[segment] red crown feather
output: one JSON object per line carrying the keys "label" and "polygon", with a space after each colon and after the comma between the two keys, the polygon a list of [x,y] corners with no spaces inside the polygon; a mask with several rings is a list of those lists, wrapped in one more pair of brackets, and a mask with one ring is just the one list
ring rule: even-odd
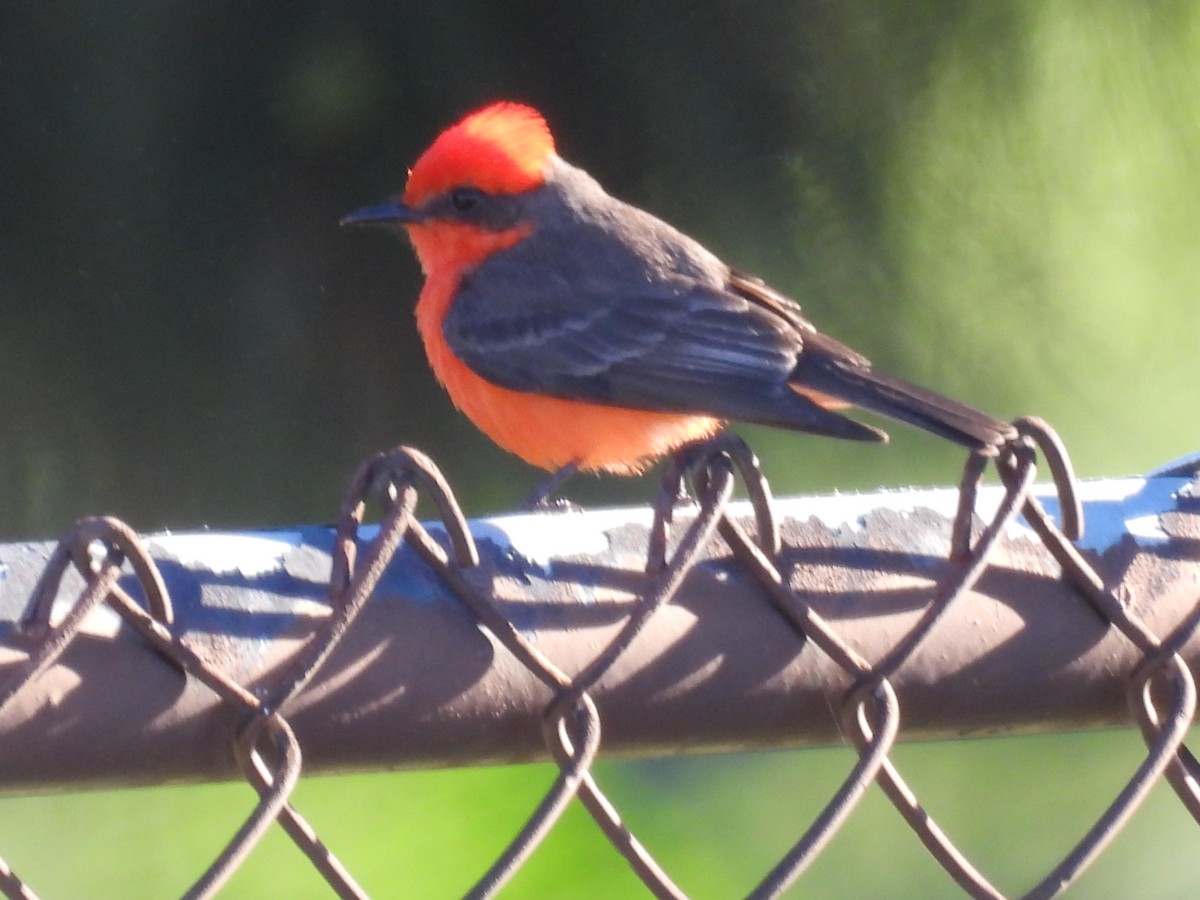
{"label": "red crown feather", "polygon": [[431,197],[458,186],[472,186],[489,193],[507,194],[525,192],[543,183],[545,166],[555,151],[553,137],[542,115],[530,107],[514,102],[500,101],[473,113],[442,132],[412,167],[403,201],[410,206],[420,206]]}

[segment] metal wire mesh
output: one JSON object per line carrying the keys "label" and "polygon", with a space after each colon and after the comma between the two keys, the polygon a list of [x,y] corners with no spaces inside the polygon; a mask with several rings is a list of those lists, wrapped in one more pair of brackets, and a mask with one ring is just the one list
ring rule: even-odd
{"label": "metal wire mesh", "polygon": [[[636,838],[591,773],[602,747],[602,720],[593,692],[658,612],[676,599],[685,580],[705,557],[719,552],[757,585],[760,596],[802,650],[820,653],[850,684],[836,699],[840,730],[858,751],[855,763],[808,827],[750,894],[773,898],[797,881],[851,814],[869,786],[877,783],[936,861],[970,896],[1002,897],[938,826],[889,757],[900,733],[901,706],[892,680],[990,567],[1001,535],[1021,515],[1038,536],[1080,602],[1133,647],[1138,661],[1124,676],[1130,710],[1148,749],[1132,777],[1069,853],[1027,893],[1032,898],[1060,893],[1096,858],[1154,786],[1164,777],[1193,817],[1200,818],[1200,767],[1183,742],[1197,707],[1194,678],[1180,653],[1200,624],[1200,603],[1166,633],[1156,633],[1136,610],[1144,608],[1124,587],[1110,588],[1072,543],[1082,533],[1082,514],[1069,461],[1050,428],[1035,420],[1022,420],[1019,438],[994,457],[973,453],[964,467],[945,576],[914,622],[878,659],[868,659],[791,584],[770,492],[751,451],[728,435],[690,450],[669,463],[655,507],[645,562],[646,586],[612,640],[572,675],[527,636],[478,571],[479,553],[456,499],[430,459],[406,447],[367,459],[353,476],[338,521],[326,597],[333,612],[269,685],[246,686],[180,633],[165,580],[145,544],[126,524],[111,518],[82,519],[61,538],[32,593],[17,634],[23,657],[2,672],[0,715],[36,683],[80,636],[83,623],[95,608],[106,603],[173,667],[207,689],[237,725],[230,745],[238,768],[260,798],[251,814],[185,896],[209,897],[219,889],[273,823],[279,823],[339,896],[360,897],[366,894],[290,803],[301,772],[301,747],[289,719],[289,705],[313,680],[377,589],[400,546],[407,544],[485,629],[552,695],[541,714],[541,740],[559,770],[554,782],[510,843],[469,893],[473,897],[494,896],[540,844],[576,798],[655,897],[685,896]],[[1004,499],[982,524],[976,514],[977,489],[989,465],[1004,485]],[[1031,492],[1039,454],[1053,477],[1060,513],[1057,525]],[[419,495],[432,498],[448,538],[443,545],[414,516]],[[730,501],[739,478],[751,500],[753,526],[730,515]],[[30,887],[0,862],[0,888],[9,897],[34,897]],[[360,534],[372,498],[381,504],[378,534],[364,543]],[[685,521],[675,522],[686,482],[696,501]],[[83,584],[64,609],[65,580],[73,567]],[[119,581],[128,565],[138,588],[131,592]]]}

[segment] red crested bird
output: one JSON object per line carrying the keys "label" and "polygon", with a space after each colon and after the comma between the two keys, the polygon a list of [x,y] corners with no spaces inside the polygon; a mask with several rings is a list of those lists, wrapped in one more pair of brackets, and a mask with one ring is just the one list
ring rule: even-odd
{"label": "red crested bird", "polygon": [[497,444],[535,466],[554,471],[597,471],[631,475],[683,445],[716,433],[726,421],[743,421],[852,440],[887,441],[887,434],[836,412],[854,406],[908,423],[972,449],[993,452],[1017,433],[1011,425],[932,391],[875,371],[867,358],[815,329],[796,303],[757,278],[733,269],[696,241],[645,211],[611,197],[588,173],[561,160],[544,117],[525,105],[498,101],[445,129],[413,165],[402,198],[347,215],[342,223],[381,223],[408,232],[426,279],[416,306],[417,324],[433,371],[459,409]]}

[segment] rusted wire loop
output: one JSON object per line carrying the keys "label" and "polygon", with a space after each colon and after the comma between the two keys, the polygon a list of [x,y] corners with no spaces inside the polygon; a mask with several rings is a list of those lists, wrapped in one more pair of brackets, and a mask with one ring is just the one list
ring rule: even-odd
{"label": "rusted wire loop", "polygon": [[[54,549],[33,591],[19,624],[25,633],[35,639],[26,659],[12,669],[0,693],[0,709],[4,708],[25,685],[53,665],[74,639],[93,608],[107,601],[121,613],[120,598],[167,632],[167,625],[154,617],[152,610],[171,612],[169,596],[156,566],[130,528],[113,519],[98,518],[80,520],[67,531]],[[81,568],[86,585],[59,622],[52,623],[54,606],[67,568],[73,560]],[[121,570],[127,554],[133,564],[151,611],[147,611],[118,586]],[[105,552],[101,560],[92,560],[90,546],[99,540]]]}
{"label": "rusted wire loop", "polygon": [[755,518],[757,540],[768,556],[777,556],[781,547],[781,538],[774,511],[772,494],[759,460],[745,441],[731,432],[725,431],[712,438],[686,445],[670,457],[662,478],[655,505],[654,525],[651,529],[647,571],[662,567],[675,505],[683,491],[684,480],[690,478],[696,497],[703,496],[716,468],[732,465],[742,477]]}
{"label": "rusted wire loop", "polygon": [[[1192,638],[1200,621],[1200,607],[1196,607],[1154,650],[1143,657],[1129,676],[1128,698],[1147,744],[1153,740],[1159,721],[1143,705],[1147,698],[1144,683],[1152,686],[1154,677],[1165,677],[1160,675],[1167,666],[1176,664],[1174,658]],[[1166,774],[1176,793],[1195,819],[1200,823],[1200,762],[1185,746],[1181,746]],[[1131,603],[1123,588],[1117,588],[1122,607],[1128,609]]]}
{"label": "rusted wire loop", "polygon": [[[733,468],[731,460],[723,454],[718,454],[705,460],[709,465],[709,475],[703,482],[696,485],[696,504],[699,511],[689,531],[695,531],[695,521],[714,520],[732,496],[733,484]],[[659,575],[672,564],[668,557],[670,526],[673,520],[673,504],[655,508],[655,523],[651,530],[650,543],[646,571],[649,575]],[[689,471],[687,467],[676,465],[677,459],[673,458],[668,467],[669,478],[665,477],[659,495],[660,501],[668,492],[671,484],[680,484]],[[676,548],[675,558],[679,557],[680,549]]]}
{"label": "rusted wire loop", "polygon": [[553,699],[543,712],[541,726],[543,739],[556,764],[562,768],[581,758],[591,759],[599,749],[601,738],[601,720],[593,699],[587,692],[574,695],[564,694]]}
{"label": "rusted wire loop", "polygon": [[586,758],[577,792],[581,802],[615,848],[621,853],[635,873],[656,897],[682,900],[686,897],[623,822],[619,813],[602,791],[590,773],[590,767],[599,750],[601,734],[601,721],[590,695],[585,693],[577,697],[558,696],[547,708],[542,719],[543,739],[556,764],[563,768],[575,766],[578,755]]}
{"label": "rusted wire loop", "polygon": [[[1159,656],[1141,661],[1130,674],[1129,682],[1126,689],[1129,703],[1139,722],[1156,733],[1175,718],[1182,717],[1186,726],[1195,714],[1196,692],[1193,676],[1181,656],[1173,654],[1169,656]],[[1162,704],[1156,702],[1155,692],[1168,691],[1168,703]],[[1165,716],[1159,713],[1160,705],[1169,710]]]}
{"label": "rusted wire loop", "polygon": [[869,677],[850,686],[843,694],[839,702],[839,717],[843,733],[849,735],[856,749],[861,752],[872,744],[883,740],[886,750],[893,744],[898,733],[900,718],[899,701],[889,679],[881,676]]}
{"label": "rusted wire loop", "polygon": [[[54,606],[68,560],[74,564],[86,581],[93,581],[106,566],[119,571],[128,558],[144,594],[146,607],[152,616],[169,626],[174,620],[168,592],[159,571],[139,537],[128,525],[113,517],[89,517],[77,521],[61,538],[33,592],[30,602],[20,624],[27,630],[37,632],[49,628]],[[103,550],[103,556],[96,559],[91,551],[97,542]]]}
{"label": "rusted wire loop", "polygon": [[456,498],[439,468],[426,454],[412,447],[401,446],[377,456],[367,476],[369,485],[382,496],[391,498],[400,485],[412,480],[427,494],[434,503],[451,544],[455,563],[461,567],[478,566],[478,552],[466,519]]}
{"label": "rusted wire loop", "polygon": [[1162,681],[1173,686],[1170,712],[1160,720],[1152,696],[1151,682],[1157,680],[1146,676],[1137,687],[1141,702],[1132,705],[1145,734],[1152,735],[1147,740],[1149,752],[1114,800],[1067,856],[1040,882],[1025,897],[1040,900],[1056,896],[1064,890],[1093,862],[1128,820],[1172,762],[1181,746],[1196,710],[1196,692],[1195,683],[1187,667],[1177,655],[1168,662],[1174,675]]}
{"label": "rusted wire loop", "polygon": [[[241,864],[279,815],[297,783],[301,767],[301,754],[298,742],[288,723],[280,716],[273,714],[254,718],[239,734],[234,745],[237,762],[261,797],[252,813],[206,871],[184,896],[185,900],[196,900],[213,896]],[[268,741],[273,757],[271,765],[266,762],[260,744],[264,738]]]}
{"label": "rusted wire loop", "polygon": [[756,455],[745,441],[733,432],[724,431],[695,449],[702,454],[690,469],[691,477],[699,492],[703,483],[709,479],[716,459],[723,456],[731,461],[742,478],[755,518],[757,543],[770,558],[779,554],[781,547],[781,538],[773,507],[773,498],[766,476]]}
{"label": "rusted wire loop", "polygon": [[1078,482],[1065,445],[1055,430],[1045,421],[1036,417],[1022,417],[1015,422],[1019,434],[1033,441],[1040,453],[1050,472],[1059,504],[1061,522],[1059,528],[1069,541],[1077,541],[1082,538],[1084,531],[1084,517],[1082,505],[1078,495]]}
{"label": "rusted wire loop", "polygon": [[144,605],[149,614],[168,627],[173,624],[174,616],[169,594],[160,571],[142,540],[129,525],[113,517],[94,517],[80,520],[74,556],[75,564],[83,575],[96,571],[88,550],[97,541],[104,547],[106,559],[99,564],[110,562],[120,568],[122,558],[128,561],[133,569],[144,596]]}
{"label": "rusted wire loop", "polygon": [[[74,638],[90,611],[102,602],[116,584],[120,571],[110,566],[93,579],[75,601],[61,622],[54,626],[33,627],[26,630],[33,639],[32,646],[28,648],[28,656],[6,672],[7,676],[0,691],[0,710],[4,709],[20,692],[23,687],[35,679],[58,659]],[[69,560],[69,554],[64,548],[57,574],[44,570],[39,586],[48,579],[57,582]],[[59,556],[58,550],[64,547],[61,543],[54,553]],[[40,587],[35,587],[36,594]]]}
{"label": "rusted wire loop", "polygon": [[[60,591],[62,579],[71,563],[76,526],[72,526],[55,547],[40,575],[24,611],[18,622],[19,627],[27,634],[42,638],[52,630],[53,607]],[[120,563],[90,578],[85,584],[93,587],[102,576],[110,585],[115,584],[119,574]],[[63,621],[58,624],[58,630],[63,630],[66,622],[83,603],[82,594]],[[85,606],[89,608],[104,599],[106,592],[97,595]]]}
{"label": "rusted wire loop", "polygon": [[[401,542],[416,523],[413,515],[417,501],[416,486],[407,484],[400,487],[397,495],[392,498],[375,539],[368,545],[361,564],[357,560],[357,532],[363,509],[362,501],[346,503],[336,529],[332,552],[329,597],[333,612],[322,634],[315,635],[292,663],[287,674],[263,701],[264,710],[277,710],[304,688],[332,653],[378,585]],[[369,469],[365,464],[356,472],[355,481]]]}
{"label": "rusted wire loop", "polygon": [[[239,766],[248,783],[262,797],[269,797],[278,779],[278,772],[295,762],[298,775],[300,758],[298,745],[286,720],[281,717],[266,715],[255,718],[235,739],[235,752]],[[364,900],[368,896],[345,867],[320,839],[314,830],[289,802],[285,802],[280,809],[277,821],[339,896],[351,900]],[[268,764],[261,750],[263,727],[277,728],[279,724],[286,730],[271,746],[269,742],[266,749],[273,752],[275,761],[274,769]],[[294,754],[289,745],[289,736],[296,748]],[[268,724],[272,719],[277,719],[278,724]]]}
{"label": "rusted wire loop", "polygon": [[330,586],[331,597],[344,592],[356,560],[358,531],[365,519],[367,501],[373,497],[380,499],[385,516],[397,506],[404,485],[423,486],[433,499],[447,531],[456,560],[462,566],[472,566],[478,563],[477,550],[462,511],[440,471],[426,455],[413,448],[401,446],[392,450],[376,453],[359,464],[351,478],[343,499],[336,527]]}
{"label": "rusted wire loop", "polygon": [[1006,485],[1012,480],[1014,474],[1025,464],[1036,464],[1037,458],[1037,445],[1032,439],[1022,435],[1005,444],[1003,453],[993,461],[1002,483]]}
{"label": "rusted wire loop", "polygon": [[898,733],[899,725],[899,704],[890,684],[885,678],[875,686],[848,697],[843,706],[843,717],[850,706],[862,708],[868,705],[878,713],[873,717],[873,724],[860,727],[856,712],[849,713],[855,723],[849,730],[854,733],[858,754],[854,765],[846,778],[806,831],[748,896],[754,900],[777,897],[790,887],[816,858],[840,828],[876,778]]}
{"label": "rusted wire loop", "polygon": [[[360,500],[355,503],[347,502],[336,525],[331,557],[331,571],[328,595],[335,609],[345,605],[350,594],[355,593],[353,585],[366,577],[382,577],[383,569],[370,566],[370,562],[358,565],[358,533],[363,521],[365,503]],[[389,501],[377,534],[367,548],[368,559],[382,560],[383,568],[387,565],[408,530],[415,521],[414,514],[418,498],[416,487],[410,484],[399,490]]]}
{"label": "rusted wire loop", "polygon": [[653,578],[645,593],[617,634],[604,648],[572,681],[564,696],[573,700],[591,688],[634,641],[654,613],[672,599],[711,541],[718,524],[722,520],[734,487],[734,477],[728,460],[717,460],[699,496],[700,508],[695,518],[687,526],[672,557],[650,573]]}
{"label": "rusted wire loop", "polygon": [[857,748],[862,749],[882,734],[891,733],[893,741],[898,730],[900,713],[898,700],[888,678],[878,676],[852,685],[845,693],[840,701],[841,723],[845,732],[851,735]]}
{"label": "rusted wire loop", "polygon": [[968,454],[959,484],[957,509],[952,529],[950,555],[951,561],[960,561],[970,556],[973,520],[980,483],[987,466],[993,457],[981,451],[973,451]]}
{"label": "rusted wire loop", "polygon": [[[600,734],[599,713],[590,697],[583,695],[577,702],[565,707],[559,705],[558,699],[548,707],[543,719],[543,734],[548,748],[559,764],[559,772],[554,783],[533,813],[497,860],[467,894],[466,898],[486,898],[494,896],[537,848],[579,790],[599,750]],[[578,718],[569,727],[565,723],[565,719]]]}
{"label": "rusted wire loop", "polygon": [[[211,689],[225,702],[247,711],[256,711],[261,708],[256,697],[205,660],[117,583],[122,555],[127,555],[131,562],[142,559],[146,566],[134,566],[140,577],[148,566],[157,574],[157,568],[149,555],[119,550],[107,553],[104,561],[89,566],[89,584],[82,597],[62,624],[50,634],[55,637],[55,649],[66,647],[89,608],[106,600],[121,617],[135,627],[148,643],[174,665],[194,676]],[[296,816],[283,816],[282,823],[297,842],[313,859],[316,866],[340,895],[346,897],[361,897],[365,896],[342,866],[316,841],[316,848],[302,840],[308,825]],[[230,854],[222,871],[219,859],[192,889],[190,896],[208,896],[218,889],[250,851],[258,838],[254,836],[247,844],[236,839],[230,846]],[[283,722],[284,735],[295,749],[293,784],[299,773],[299,747]],[[97,538],[84,530],[81,539],[93,544]],[[261,828],[265,829],[275,817],[268,811]],[[261,795],[264,776],[260,775],[260,782],[256,787]],[[98,528],[103,532],[109,523],[102,523]],[[163,585],[162,596],[170,600]],[[273,805],[274,799],[268,796],[267,803]],[[243,831],[240,837],[245,838],[250,832]],[[44,668],[46,661],[42,661],[38,668]],[[261,716],[251,722],[263,721]],[[132,546],[128,541],[121,546]]]}
{"label": "rusted wire loop", "polygon": [[967,559],[962,561],[936,586],[935,595],[918,620],[901,639],[880,659],[876,661],[865,681],[875,677],[892,675],[908,660],[933,629],[952,604],[971,590],[987,568],[995,547],[1009,525],[1028,502],[1036,473],[1034,448],[1027,444],[1009,444],[1012,468],[1007,474],[1007,490],[993,517]]}
{"label": "rusted wire loop", "polygon": [[[534,849],[565,808],[570,797],[580,794],[582,802],[637,874],[658,897],[682,898],[683,894],[623,824],[618,814],[587,772],[600,746],[600,718],[588,691],[638,635],[653,612],[671,599],[712,537],[734,487],[731,461],[723,457],[697,491],[700,510],[683,534],[670,561],[666,557],[667,526],[682,477],[683,467],[669,466],[662,488],[669,502],[660,503],[656,512],[657,532],[663,536],[656,554],[653,550],[646,570],[656,579],[614,639],[575,678],[562,687],[543,715],[543,741],[563,773],[515,840],[468,896],[491,896]],[[488,602],[467,592],[471,607],[482,604],[490,610]],[[505,626],[498,636],[508,645],[509,628]]]}
{"label": "rusted wire loop", "polygon": [[934,859],[960,887],[972,897],[1003,900],[1003,895],[958,849],[922,805],[899,771],[886,755],[896,740],[900,717],[899,704],[889,681],[885,679],[877,679],[854,686],[846,694],[842,703],[843,725],[861,754],[872,751],[882,735],[886,740],[879,748],[880,761],[875,778],[892,804],[901,814]]}
{"label": "rusted wire loop", "polygon": [[[1101,577],[1076,548],[1057,527],[1036,498],[1029,495],[1021,514],[1062,569],[1065,580],[1076,589],[1103,620],[1118,625],[1128,617],[1114,596],[1105,587]],[[1144,649],[1153,644],[1135,638]],[[1127,630],[1126,634],[1133,638],[1134,630]]]}
{"label": "rusted wire loop", "polygon": [[284,717],[277,713],[265,713],[252,717],[238,732],[233,743],[235,758],[247,782],[260,794],[270,793],[287,784],[291,773],[299,774],[301,764],[301,749],[290,725]]}
{"label": "rusted wire loop", "polygon": [[[1024,499],[1023,517],[1062,569],[1064,578],[1084,597],[1103,620],[1116,622],[1124,615],[1112,595],[1105,589],[1102,579],[1071,542],[1065,532],[1056,526],[1036,497],[1031,494]],[[1044,455],[1049,453],[1064,522],[1078,532],[1082,526],[1082,512],[1077,514],[1068,511],[1079,506],[1074,477],[1064,451],[1060,452],[1057,436],[1042,422],[1046,434],[1054,437],[1041,445],[1035,444],[1038,435],[1024,436],[1008,445],[1008,454],[997,463],[997,470],[1003,483],[1010,489],[1016,477],[1016,454],[1033,447],[1040,447]]]}
{"label": "rusted wire loop", "polygon": [[676,505],[687,495],[683,488],[686,469],[685,460],[681,452],[668,457],[660,482],[659,489],[654,503],[652,523],[649,531],[646,570],[647,574],[654,574],[665,567],[670,533],[670,527],[673,523]]}

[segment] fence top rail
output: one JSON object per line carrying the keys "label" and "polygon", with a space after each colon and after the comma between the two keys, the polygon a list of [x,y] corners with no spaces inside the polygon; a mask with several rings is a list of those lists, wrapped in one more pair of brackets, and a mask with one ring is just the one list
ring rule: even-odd
{"label": "fence top rail", "polygon": [[[348,635],[311,684],[287,705],[310,771],[501,762],[545,758],[537,723],[552,692],[475,618],[413,548],[402,546]],[[712,542],[676,597],[647,620],[642,633],[596,682],[591,694],[604,713],[606,755],[843,742],[844,730],[829,706],[854,680],[810,641],[797,641],[720,540]],[[985,732],[1129,723],[1120,685],[1097,676],[1101,666],[1120,672],[1135,664],[1138,651],[1074,597],[1031,526],[1018,517],[1005,525],[989,571],[890,678],[906,712],[903,736],[927,738]],[[185,679],[106,606],[86,616],[79,641],[0,713],[0,788],[76,782],[119,783],[235,776],[234,761],[211,746],[237,726],[238,715],[203,685]],[[938,487],[775,499],[787,582],[866,660],[884,659],[897,637],[919,620],[953,563],[946,558],[959,489]],[[335,528],[306,526],[268,531],[160,533],[143,538],[172,599],[177,632],[201,655],[252,691],[265,692],[331,618],[328,587]],[[646,589],[646,547],[654,513],[647,507],[491,516],[469,523],[481,558],[471,583],[492,592],[507,621],[569,676],[581,672],[621,627]],[[1194,484],[1183,468],[1166,466],[1158,476],[1092,480],[1079,484],[1087,529],[1078,545],[1110,585],[1156,583],[1155,599],[1142,612],[1167,629],[1192,611],[1188,588],[1199,579]],[[0,544],[0,679],[25,659],[25,637],[17,624],[56,545],[47,541]],[[1001,486],[984,486],[975,500],[976,523],[991,521],[1006,493]],[[84,582],[74,570],[65,573],[53,616],[63,617]],[[1033,491],[1053,518],[1060,515],[1052,487]],[[753,521],[749,501],[733,501],[727,510],[736,521]],[[696,515],[695,505],[675,510],[676,532]],[[364,525],[357,534],[363,547],[376,538],[379,526]],[[137,595],[138,579],[126,564],[120,583]],[[431,522],[428,533],[446,546],[445,529]],[[1200,646],[1189,640],[1184,657],[1194,663]]]}

